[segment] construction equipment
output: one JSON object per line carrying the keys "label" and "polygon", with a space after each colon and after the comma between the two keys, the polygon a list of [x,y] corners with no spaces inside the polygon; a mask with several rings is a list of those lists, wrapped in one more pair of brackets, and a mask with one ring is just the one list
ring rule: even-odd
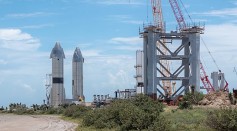
{"label": "construction equipment", "polygon": [[[200,31],[198,32],[203,33],[202,31],[204,30],[203,28],[195,26],[190,28],[190,27],[187,26],[183,15],[178,3],[177,0],[169,0],[169,2],[171,6],[177,22],[179,26],[179,30],[182,32],[193,31]],[[201,77],[200,77],[205,89],[206,89],[209,94],[211,91],[215,91],[215,90],[208,78],[208,77],[201,62],[200,63],[200,73]],[[208,52],[212,58],[212,59],[216,66],[219,72],[220,74],[221,72],[221,71],[216,63],[216,60],[215,62],[214,58],[207,47],[203,39],[201,39],[208,51]],[[225,79],[225,82],[224,91],[228,91],[228,83]],[[190,19],[192,18],[189,15]],[[181,0],[179,1],[183,2]]]}
{"label": "construction equipment", "polygon": [[154,26],[155,26],[164,32],[165,30],[163,19],[162,8],[161,4],[161,0],[151,0],[152,9],[153,17],[153,22]]}
{"label": "construction equipment", "polygon": [[[152,9],[153,17],[153,25],[156,26],[157,30],[158,30],[163,33],[165,33],[165,25],[163,20],[163,16],[162,9],[161,0],[151,0]],[[161,72],[166,76],[169,77],[170,75],[170,65],[169,61],[165,60],[160,60],[161,65],[165,66],[163,67],[161,66],[159,67]],[[171,96],[172,92],[172,86],[171,81],[167,80],[162,80],[162,84],[166,94],[165,95],[169,97]],[[167,49],[164,48],[164,46],[162,46],[160,42],[157,42],[156,44],[159,49],[165,54],[163,55],[168,55],[168,53]],[[167,47],[165,39],[161,39],[162,43],[164,43],[165,47],[166,45]],[[160,52],[158,52],[158,55],[160,55]]]}
{"label": "construction equipment", "polygon": [[200,64],[200,74],[202,75],[200,75],[202,83],[203,83],[205,90],[206,88],[207,93],[209,93],[215,90],[213,86],[209,80],[204,68],[201,62]]}
{"label": "construction equipment", "polygon": [[186,23],[184,17],[180,8],[177,1],[175,0],[169,0],[169,2],[171,6],[177,22],[178,22],[179,28],[180,30],[184,30],[186,27]]}

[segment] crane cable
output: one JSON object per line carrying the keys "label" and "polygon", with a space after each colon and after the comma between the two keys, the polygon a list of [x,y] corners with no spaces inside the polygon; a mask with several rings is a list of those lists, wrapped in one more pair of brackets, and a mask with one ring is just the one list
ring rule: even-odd
{"label": "crane cable", "polygon": [[149,1],[147,0],[147,4],[146,2],[147,6],[147,9],[146,14],[147,12],[146,16],[147,14],[147,24],[149,20],[149,12],[148,14],[149,10]]}
{"label": "crane cable", "polygon": [[183,0],[179,0],[184,9],[188,16],[192,24],[194,24],[193,20],[192,19],[185,6],[182,1]]}
{"label": "crane cable", "polygon": [[221,71],[218,65],[217,64],[217,63],[209,49],[206,44],[202,37],[200,37],[202,41],[202,42],[206,48],[210,56],[211,56],[212,60],[217,68],[220,73]]}
{"label": "crane cable", "polygon": [[[217,64],[217,63],[210,51],[202,37],[200,37],[202,42],[207,50],[212,59],[212,60],[217,68],[220,73],[221,71],[218,65]],[[193,23],[193,21],[187,10],[184,5],[182,1],[183,0],[179,0],[184,9],[188,16],[191,22]]]}

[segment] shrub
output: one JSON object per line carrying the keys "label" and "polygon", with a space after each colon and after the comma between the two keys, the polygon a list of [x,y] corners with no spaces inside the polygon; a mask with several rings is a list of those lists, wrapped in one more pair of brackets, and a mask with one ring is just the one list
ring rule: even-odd
{"label": "shrub", "polygon": [[72,106],[68,106],[65,110],[63,114],[63,115],[68,117],[79,118],[83,116],[84,114],[90,110],[90,108],[84,106],[78,105],[70,105]]}
{"label": "shrub", "polygon": [[231,104],[235,105],[236,104],[236,100],[233,94],[231,93],[229,93],[229,96],[228,94]]}
{"label": "shrub", "polygon": [[[92,111],[89,111],[83,118],[83,125],[88,126],[93,126],[96,128],[115,128],[119,127],[122,130],[141,130],[150,128],[153,129],[158,129],[158,126],[161,126],[162,122],[165,121],[165,118],[161,119],[157,119],[159,116],[161,111],[163,111],[163,106],[161,103],[154,101],[148,97],[143,95],[138,95],[140,96],[136,96],[134,99],[122,100],[117,100],[113,102],[108,106],[103,108],[96,109]],[[167,128],[167,126],[162,126],[163,128]]]}
{"label": "shrub", "polygon": [[179,103],[179,109],[192,109],[192,105],[197,105],[199,101],[201,101],[204,97],[205,96],[201,93],[197,92],[192,92],[194,93],[187,93],[183,96],[183,100]]}
{"label": "shrub", "polygon": [[197,105],[199,101],[201,101],[204,97],[204,95],[202,93],[198,92],[195,91],[192,95],[192,93],[186,93],[183,98],[184,101],[188,101],[192,104]]}
{"label": "shrub", "polygon": [[0,111],[3,111],[4,109],[3,105],[0,109]]}
{"label": "shrub", "polygon": [[167,120],[164,116],[158,116],[160,117],[156,118],[156,120],[155,120],[153,125],[152,125],[147,129],[150,131],[170,131],[170,128],[171,122]]}
{"label": "shrub", "polygon": [[145,95],[141,94],[139,95],[138,95],[133,99],[131,99],[131,102],[136,106],[144,111],[148,113],[159,113],[163,111],[164,105],[158,101],[155,101],[153,100],[149,97]]}
{"label": "shrub", "polygon": [[212,111],[211,110],[208,114],[207,120],[206,122],[208,126],[214,129],[221,131],[227,131],[225,130],[232,131],[236,131],[237,127],[237,109],[227,108],[223,108],[218,110]]}
{"label": "shrub", "polygon": [[60,107],[56,108],[52,107],[49,107],[46,112],[46,114],[63,114],[64,110],[64,109]]}
{"label": "shrub", "polygon": [[181,101],[178,106],[180,106],[177,108],[182,109],[193,109],[192,103],[188,101]]}
{"label": "shrub", "polygon": [[130,103],[123,103],[123,105],[119,105],[121,106],[117,109],[120,109],[119,114],[118,116],[117,116],[119,120],[117,124],[119,124],[121,126],[121,130],[139,130],[148,128],[149,124],[149,114],[148,114],[142,110],[138,107],[129,102]]}

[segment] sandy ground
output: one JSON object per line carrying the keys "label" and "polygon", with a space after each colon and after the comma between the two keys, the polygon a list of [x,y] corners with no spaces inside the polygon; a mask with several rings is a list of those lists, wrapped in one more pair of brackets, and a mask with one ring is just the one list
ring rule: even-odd
{"label": "sandy ground", "polygon": [[59,118],[61,116],[42,115],[22,115],[4,114],[0,114],[0,131],[73,131],[76,129],[77,125],[77,124],[64,121]]}

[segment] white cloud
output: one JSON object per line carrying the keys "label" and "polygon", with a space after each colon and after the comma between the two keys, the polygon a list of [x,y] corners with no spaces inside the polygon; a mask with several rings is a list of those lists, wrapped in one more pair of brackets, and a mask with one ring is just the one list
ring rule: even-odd
{"label": "white cloud", "polygon": [[142,5],[140,4],[145,3],[141,0],[86,0],[86,2],[90,2],[93,3],[91,2],[95,3],[109,5]]}
{"label": "white cloud", "polygon": [[0,65],[3,64],[4,65],[8,63],[6,60],[2,59],[0,59]]}
{"label": "white cloud", "polygon": [[120,46],[115,49],[117,49],[121,50],[134,51],[135,52],[137,50],[141,50],[142,48],[142,46]]}
{"label": "white cloud", "polygon": [[[237,52],[236,40],[237,26],[237,25],[231,24],[221,24],[219,25],[206,25],[206,28],[205,33],[203,36],[203,38],[211,53],[220,69],[225,73],[226,78],[229,83],[229,88],[232,89],[232,87],[236,87],[236,76],[233,72],[233,68],[237,66],[236,62],[237,62],[236,52]],[[208,74],[210,77],[210,73],[214,71],[218,71],[218,70],[213,61],[207,50],[203,44],[201,44],[201,56],[203,57],[206,67],[205,65]]]}
{"label": "white cloud", "polygon": [[26,51],[37,50],[40,45],[40,41],[36,38],[32,37],[30,34],[22,32],[20,29],[0,29],[0,48],[10,49],[13,50]]}
{"label": "white cloud", "polygon": [[110,42],[113,43],[118,44],[133,45],[141,45],[143,40],[140,38],[138,37],[140,36],[135,36],[137,37],[117,37],[110,39]]}
{"label": "white cloud", "polygon": [[29,92],[35,92],[35,88],[34,90],[30,85],[26,84],[24,84],[22,85],[23,89],[27,90]]}
{"label": "white cloud", "polygon": [[[113,95],[113,92],[118,89],[133,88],[136,80],[132,77],[135,73],[134,64],[135,66],[135,52],[128,54],[124,54],[118,51],[114,46],[118,47],[122,47],[125,45],[129,45],[133,47],[138,47],[137,41],[139,43],[139,37],[120,37],[112,38],[109,40],[100,41],[102,42],[96,44],[104,46],[94,46],[94,43],[88,44],[87,42],[86,46],[82,46],[81,50],[83,55],[85,59],[84,67],[84,88],[86,99],[87,101],[91,101],[93,97],[93,94],[109,94]],[[10,83],[2,88],[11,94],[17,95],[9,101],[11,96],[3,94],[0,95],[2,100],[9,102],[21,101],[23,103],[27,102],[27,104],[40,103],[45,99],[45,88],[42,84],[46,73],[51,73],[51,61],[49,58],[51,48],[47,52],[43,52],[38,50],[33,50],[32,52],[26,51],[13,51],[10,53],[6,53],[10,51],[4,48],[0,48],[0,53],[1,59],[3,63],[7,60],[6,64],[0,64],[0,79],[4,83]],[[71,97],[71,83],[72,71],[71,58],[75,48],[66,49],[62,46],[64,49],[66,57],[64,65],[64,72],[66,96],[69,98]],[[33,38],[30,34],[26,35],[22,35],[21,37],[17,35],[16,40],[23,40]],[[4,40],[11,40],[15,38],[15,37],[7,35]],[[21,88],[20,94],[15,90],[19,90]],[[112,41],[118,44],[108,43]],[[26,99],[31,99],[31,101],[26,101]],[[19,96],[23,99],[18,100]],[[22,34],[21,30],[18,34]],[[106,46],[103,45],[105,42]]]}
{"label": "white cloud", "polygon": [[236,37],[237,30],[237,26],[233,24],[221,24],[219,25],[207,25],[205,30],[204,39],[208,40],[208,45],[212,47],[213,50],[217,50],[217,49],[222,51],[231,50],[237,48],[236,45],[235,41]]}
{"label": "white cloud", "polygon": [[50,24],[42,24],[38,25],[32,25],[22,26],[18,28],[25,29],[38,29],[47,27],[51,27],[54,25]]}
{"label": "white cloud", "polygon": [[89,57],[100,56],[101,51],[99,50],[97,50],[93,49],[95,50],[90,49],[88,50],[83,50],[81,51],[83,56],[85,57]]}
{"label": "white cloud", "polygon": [[225,8],[227,9],[217,10],[212,10],[207,12],[197,13],[191,13],[194,14],[202,15],[213,16],[223,17],[230,16],[237,16],[237,8]]}
{"label": "white cloud", "polygon": [[140,25],[144,23],[143,21],[135,20],[123,20],[120,22],[131,24],[135,24]]}
{"label": "white cloud", "polygon": [[34,12],[30,13],[20,13],[10,14],[6,15],[6,17],[11,18],[28,18],[32,17],[47,16],[54,15],[55,13],[40,12]]}
{"label": "white cloud", "polygon": [[127,15],[110,15],[110,17],[109,15],[107,19],[110,20],[121,22],[121,23],[132,24],[140,25],[144,23],[144,21],[140,20],[133,20],[133,18],[131,16]]}

